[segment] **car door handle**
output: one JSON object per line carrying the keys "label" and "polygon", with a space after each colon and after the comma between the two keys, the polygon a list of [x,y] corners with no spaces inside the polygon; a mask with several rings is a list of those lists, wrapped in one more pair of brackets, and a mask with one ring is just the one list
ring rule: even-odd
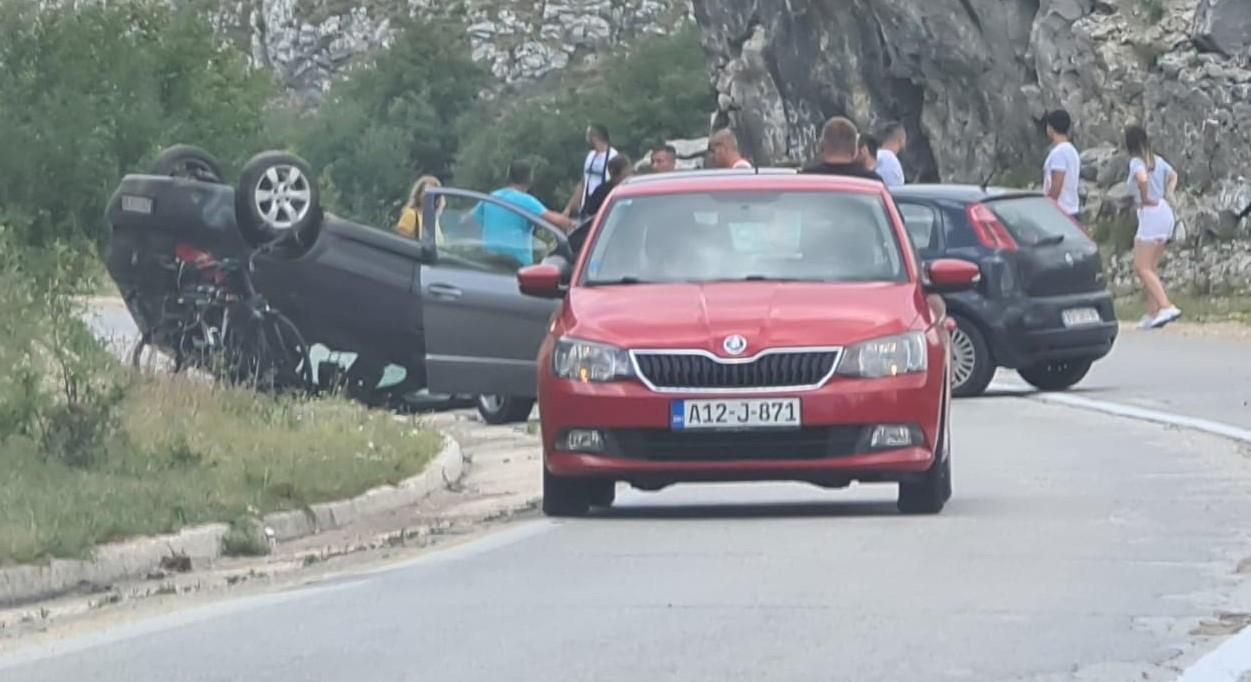
{"label": "car door handle", "polygon": [[427,286],[427,293],[436,298],[447,300],[455,300],[460,298],[463,292],[460,288],[452,285],[439,283],[434,283]]}

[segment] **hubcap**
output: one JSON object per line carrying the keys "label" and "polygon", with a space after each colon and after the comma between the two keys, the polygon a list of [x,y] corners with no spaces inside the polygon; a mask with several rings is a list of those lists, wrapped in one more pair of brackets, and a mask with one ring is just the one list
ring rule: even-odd
{"label": "hubcap", "polygon": [[493,413],[498,411],[502,408],[504,400],[501,396],[492,394],[485,394],[478,397],[479,403],[485,411]]}
{"label": "hubcap", "polygon": [[961,386],[969,380],[973,373],[976,362],[976,355],[975,348],[969,336],[958,328],[951,334],[952,358],[952,369],[954,386]]}
{"label": "hubcap", "polygon": [[311,207],[311,191],[307,177],[296,167],[291,165],[276,165],[269,168],[258,181],[254,193],[254,202],[258,213],[270,228],[280,231],[288,230],[307,215]]}

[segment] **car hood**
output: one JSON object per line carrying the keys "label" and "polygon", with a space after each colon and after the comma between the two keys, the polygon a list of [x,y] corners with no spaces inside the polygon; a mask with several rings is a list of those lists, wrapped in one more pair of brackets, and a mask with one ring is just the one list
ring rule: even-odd
{"label": "car hood", "polygon": [[724,356],[723,343],[727,336],[740,335],[747,340],[747,353],[769,347],[840,346],[913,328],[925,302],[913,284],[865,283],[730,282],[726,283],[631,285],[576,287],[570,290],[562,321],[565,334],[628,348],[699,348]]}

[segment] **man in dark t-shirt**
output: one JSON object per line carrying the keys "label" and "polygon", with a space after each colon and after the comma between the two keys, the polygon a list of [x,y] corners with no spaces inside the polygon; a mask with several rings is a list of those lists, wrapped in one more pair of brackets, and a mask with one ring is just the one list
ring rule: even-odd
{"label": "man in dark t-shirt", "polygon": [[859,133],[854,123],[843,117],[834,117],[827,121],[823,127],[820,145],[820,158],[809,164],[800,172],[807,173],[850,176],[880,181],[883,179],[876,173],[868,169],[859,157],[860,152]]}

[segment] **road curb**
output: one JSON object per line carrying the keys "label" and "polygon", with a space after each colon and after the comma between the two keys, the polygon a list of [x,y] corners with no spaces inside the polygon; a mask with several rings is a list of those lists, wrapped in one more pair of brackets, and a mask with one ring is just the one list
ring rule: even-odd
{"label": "road curb", "polygon": [[1251,430],[1221,422],[1118,403],[1056,393],[1035,393],[1024,387],[1008,383],[995,382],[990,386],[991,390],[1000,391],[1012,397],[1017,397],[1044,403],[1097,412],[1114,416],[1197,431],[1225,438],[1245,444],[1251,444]]}
{"label": "road curb", "polygon": [[[186,555],[194,566],[222,557],[222,539],[230,527],[225,523],[213,523],[186,528],[175,534],[139,538],[98,546],[88,560],[55,559],[44,565],[25,565],[0,569],[0,606],[8,607],[57,597],[77,590],[97,591],[123,580],[143,578],[160,569],[161,559],[176,555]],[[434,493],[458,483],[465,473],[465,460],[459,443],[448,434],[442,434],[444,446],[420,474],[394,485],[379,486],[353,498],[311,505],[308,509],[272,513],[260,520],[272,542],[285,542],[340,528],[362,517],[414,504]]]}

